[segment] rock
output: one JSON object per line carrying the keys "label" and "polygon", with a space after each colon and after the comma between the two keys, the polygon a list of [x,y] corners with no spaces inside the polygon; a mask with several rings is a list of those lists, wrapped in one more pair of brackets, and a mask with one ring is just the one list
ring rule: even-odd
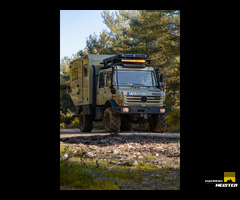
{"label": "rock", "polygon": [[156,153],[155,156],[159,156],[159,153]]}
{"label": "rock", "polygon": [[87,152],[86,155],[88,157],[92,157],[90,158],[94,157],[94,154],[91,152]]}
{"label": "rock", "polygon": [[176,165],[172,165],[168,168],[171,169],[177,169],[179,167]]}
{"label": "rock", "polygon": [[69,153],[76,153],[78,151],[75,150],[73,150]]}
{"label": "rock", "polygon": [[117,162],[115,161],[110,161],[110,164],[117,164]]}
{"label": "rock", "polygon": [[138,159],[143,159],[144,157],[140,155],[139,154]]}
{"label": "rock", "polygon": [[120,154],[121,151],[119,149],[115,149],[111,152],[114,154]]}
{"label": "rock", "polygon": [[62,154],[60,157],[60,159],[64,159],[68,158],[68,154]]}
{"label": "rock", "polygon": [[138,162],[136,160],[129,160],[128,163],[130,166],[136,165],[134,166],[138,165]]}
{"label": "rock", "polygon": [[121,165],[123,163],[115,161],[110,161],[110,164]]}
{"label": "rock", "polygon": [[128,155],[128,158],[131,159],[138,157],[135,155]]}
{"label": "rock", "polygon": [[127,159],[121,156],[120,155],[118,159],[121,161],[123,161]]}
{"label": "rock", "polygon": [[152,174],[149,176],[156,177],[160,177],[160,175],[158,174]]}
{"label": "rock", "polygon": [[106,151],[106,153],[112,153],[111,149],[110,151]]}

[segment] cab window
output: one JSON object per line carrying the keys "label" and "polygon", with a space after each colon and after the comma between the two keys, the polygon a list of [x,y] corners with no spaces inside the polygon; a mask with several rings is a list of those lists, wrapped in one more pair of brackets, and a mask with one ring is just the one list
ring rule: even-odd
{"label": "cab window", "polygon": [[111,76],[112,72],[110,70],[108,73],[107,71],[106,80],[106,85],[107,87],[111,86]]}
{"label": "cab window", "polygon": [[99,75],[99,88],[103,88],[104,86],[104,85],[105,79],[104,81],[105,73],[103,72],[102,71]]}

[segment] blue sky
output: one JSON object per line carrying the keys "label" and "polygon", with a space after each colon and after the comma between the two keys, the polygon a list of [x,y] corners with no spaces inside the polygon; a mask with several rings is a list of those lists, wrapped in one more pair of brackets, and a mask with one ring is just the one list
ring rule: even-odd
{"label": "blue sky", "polygon": [[86,45],[86,39],[90,34],[94,34],[94,31],[98,36],[103,29],[107,29],[109,31],[108,27],[103,23],[103,19],[101,15],[102,11],[104,10],[61,10],[60,13],[60,59],[66,56],[71,57],[73,53],[74,54],[79,50],[83,50]]}

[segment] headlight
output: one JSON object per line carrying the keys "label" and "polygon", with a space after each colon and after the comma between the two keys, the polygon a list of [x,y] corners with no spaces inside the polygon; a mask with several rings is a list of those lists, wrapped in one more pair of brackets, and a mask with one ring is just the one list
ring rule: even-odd
{"label": "headlight", "polygon": [[165,111],[165,108],[160,108],[160,113],[165,113],[166,109]]}
{"label": "headlight", "polygon": [[123,112],[129,112],[129,108],[123,108]]}

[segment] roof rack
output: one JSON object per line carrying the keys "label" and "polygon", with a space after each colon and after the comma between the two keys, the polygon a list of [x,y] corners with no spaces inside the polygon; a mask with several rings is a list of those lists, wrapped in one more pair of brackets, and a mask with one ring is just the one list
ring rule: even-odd
{"label": "roof rack", "polygon": [[[118,54],[115,56],[110,57],[102,60],[104,61],[99,64],[104,64],[104,67],[106,67],[111,64],[117,64],[115,63],[122,64],[123,64],[122,59],[128,59],[133,58],[131,59],[138,60],[142,59],[146,60],[149,56],[145,54],[128,54],[120,53],[122,54]],[[147,60],[149,62],[150,64],[150,60]]]}

